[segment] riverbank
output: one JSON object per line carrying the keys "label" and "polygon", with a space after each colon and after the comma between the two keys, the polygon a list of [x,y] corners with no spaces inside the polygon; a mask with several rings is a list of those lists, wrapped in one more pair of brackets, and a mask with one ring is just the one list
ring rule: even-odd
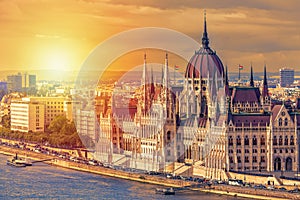
{"label": "riverbank", "polygon": [[[108,168],[83,164],[61,159],[55,156],[47,155],[30,151],[19,149],[11,148],[13,147],[0,146],[0,153],[7,155],[15,155],[17,152],[19,156],[25,156],[30,159],[37,160],[52,159],[52,161],[46,161],[45,163],[60,167],[91,173],[112,177],[118,178],[145,183],[159,185],[166,187],[177,187],[190,186],[195,183],[181,180],[167,179],[163,177],[127,172]],[[272,199],[276,200],[289,199],[299,199],[300,196],[294,194],[278,192],[268,191],[255,190],[237,187],[228,187],[224,185],[220,187],[216,185],[211,187],[201,188],[194,188],[190,190],[204,192],[213,193],[221,195],[227,195],[247,198],[256,199]]]}

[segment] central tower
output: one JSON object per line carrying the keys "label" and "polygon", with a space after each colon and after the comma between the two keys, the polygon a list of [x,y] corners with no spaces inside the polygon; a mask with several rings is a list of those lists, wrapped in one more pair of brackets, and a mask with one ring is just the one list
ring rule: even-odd
{"label": "central tower", "polygon": [[[200,48],[191,58],[186,68],[185,75],[185,91],[189,93],[194,93],[195,97],[195,104],[192,102],[187,102],[186,108],[182,107],[182,112],[186,112],[188,118],[191,114],[195,114],[201,118],[206,117],[210,117],[209,114],[209,105],[213,100],[213,96],[216,96],[218,88],[223,87],[224,83],[224,68],[222,62],[218,56],[217,57],[216,51],[212,50],[209,45],[209,41],[207,29],[206,14],[204,12],[204,29],[202,39],[202,44]],[[187,106],[192,106],[190,108]]]}

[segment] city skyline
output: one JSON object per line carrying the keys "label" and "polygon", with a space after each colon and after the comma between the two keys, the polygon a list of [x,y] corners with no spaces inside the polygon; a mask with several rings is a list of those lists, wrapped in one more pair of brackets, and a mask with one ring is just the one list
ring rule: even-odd
{"label": "city skyline", "polygon": [[[76,1],[67,0],[61,1],[1,1],[0,6],[0,21],[2,28],[0,32],[2,47],[0,47],[0,70],[49,70],[78,71],[81,65],[93,49],[100,43],[118,33],[136,28],[149,27],[157,27],[166,28],[181,32],[199,42],[199,49],[202,30],[203,10],[207,11],[208,30],[211,47],[216,50],[231,72],[236,72],[238,65],[250,66],[251,61],[255,72],[261,72],[265,62],[269,72],[275,72],[284,67],[294,68],[297,72],[299,64],[297,56],[300,52],[300,35],[298,30],[300,15],[297,11],[296,1],[291,0],[287,2],[275,1],[249,1],[237,2],[230,0],[222,2],[210,1],[211,2],[191,1],[180,3],[171,1],[161,2],[155,0],[146,2],[134,1],[98,1],[94,0]],[[127,60],[123,63],[124,70],[142,64],[142,54],[137,59],[136,54],[130,53],[135,57],[129,56],[119,60]]]}

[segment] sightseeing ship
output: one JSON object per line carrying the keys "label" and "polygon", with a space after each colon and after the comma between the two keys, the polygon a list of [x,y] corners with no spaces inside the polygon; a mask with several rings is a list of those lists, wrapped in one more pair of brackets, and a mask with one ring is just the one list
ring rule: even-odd
{"label": "sightseeing ship", "polygon": [[7,165],[13,166],[16,167],[23,167],[30,166],[33,164],[30,162],[26,159],[25,159],[18,157],[17,153],[15,156],[7,160]]}

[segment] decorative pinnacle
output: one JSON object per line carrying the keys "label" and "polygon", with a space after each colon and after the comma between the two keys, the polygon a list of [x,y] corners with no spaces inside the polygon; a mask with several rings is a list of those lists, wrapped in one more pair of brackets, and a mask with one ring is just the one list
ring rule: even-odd
{"label": "decorative pinnacle", "polygon": [[250,78],[250,86],[253,87],[254,87],[253,73],[252,63],[251,61],[251,65]]}

